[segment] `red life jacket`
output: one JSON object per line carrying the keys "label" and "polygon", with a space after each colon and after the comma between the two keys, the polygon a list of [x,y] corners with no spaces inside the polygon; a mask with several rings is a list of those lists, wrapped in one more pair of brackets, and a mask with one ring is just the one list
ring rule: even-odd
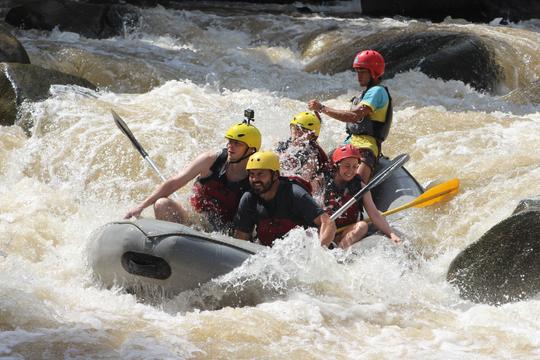
{"label": "red life jacket", "polygon": [[[328,180],[325,192],[324,205],[325,206],[324,211],[331,215],[339,209],[353,197],[362,188],[360,176],[356,176],[342,189],[338,189],[334,181],[332,173],[331,176]],[[356,202],[354,202],[340,217],[335,220],[336,225],[338,228],[355,223],[364,218],[362,213],[363,207]]]}
{"label": "red life jacket", "polygon": [[[286,235],[289,231],[298,226],[304,226],[299,222],[286,217],[287,208],[280,208],[278,203],[278,207],[275,212],[271,213],[267,211],[263,211],[263,208],[257,207],[259,221],[257,223],[257,236],[261,244],[268,246],[272,246],[274,241],[279,238],[281,238]],[[285,181],[299,185],[311,194],[312,189],[310,183],[298,176],[292,176],[290,177],[280,177],[280,181]]]}
{"label": "red life jacket", "polygon": [[194,209],[199,213],[205,212],[211,214],[216,215],[222,222],[227,223],[232,221],[237,210],[240,199],[243,193],[249,189],[249,182],[247,177],[239,182],[231,182],[227,180],[226,174],[227,166],[227,150],[223,149],[222,153],[218,157],[210,169],[212,173],[208,177],[202,178],[198,178],[193,188],[193,194],[189,200]]}

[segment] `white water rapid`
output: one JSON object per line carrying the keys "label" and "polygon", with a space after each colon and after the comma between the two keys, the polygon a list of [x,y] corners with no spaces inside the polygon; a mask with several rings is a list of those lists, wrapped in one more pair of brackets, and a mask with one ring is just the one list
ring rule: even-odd
{"label": "white water rapid", "polygon": [[[140,26],[123,36],[96,41],[68,32],[14,31],[35,64],[79,75],[100,86],[97,92],[55,85],[48,100],[25,104],[20,119],[34,122],[30,137],[17,125],[0,128],[0,359],[515,359],[540,358],[540,298],[496,307],[463,301],[445,279],[449,263],[465,247],[511,213],[521,198],[540,194],[540,105],[517,104],[504,95],[526,82],[540,77],[540,24],[535,20],[507,26],[448,21],[430,26],[479,34],[501,44],[497,49],[508,77],[496,96],[482,93],[461,82],[433,79],[413,70],[385,81],[394,96],[394,125],[383,150],[390,158],[405,152],[412,156],[406,167],[424,185],[459,177],[462,189],[452,201],[432,207],[408,210],[389,221],[407,236],[401,248],[381,246],[359,255],[335,254],[318,246],[314,234],[296,230],[275,246],[211,285],[156,303],[147,303],[120,289],[104,289],[94,279],[86,262],[85,247],[92,230],[120,218],[155,187],[159,180],[113,123],[110,108],[119,112],[164,174],[172,175],[203,151],[223,147],[225,129],[242,119],[244,108],[255,109],[256,126],[263,132],[263,148],[269,149],[288,135],[288,123],[295,113],[305,110],[308,99],[317,97],[332,107],[347,108],[351,97],[360,91],[353,71],[328,76],[303,70],[331,45],[382,29],[414,26],[418,20],[343,18],[327,16],[273,14],[251,11],[242,14],[158,9],[144,9]],[[344,139],[344,125],[325,117],[320,142],[328,150]],[[179,193],[187,200],[190,185]],[[153,217],[152,209],[146,209],[142,216]]]}

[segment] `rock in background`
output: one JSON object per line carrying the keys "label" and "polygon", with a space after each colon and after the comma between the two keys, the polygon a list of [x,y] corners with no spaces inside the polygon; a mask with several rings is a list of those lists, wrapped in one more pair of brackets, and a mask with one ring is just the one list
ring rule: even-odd
{"label": "rock in background", "polygon": [[386,70],[383,78],[389,79],[398,73],[413,69],[417,69],[431,77],[446,80],[459,80],[471,85],[478,90],[493,93],[499,84],[504,81],[504,75],[501,67],[496,60],[494,51],[488,41],[473,34],[458,32],[435,30],[429,30],[427,25],[412,26],[404,33],[401,29],[384,31],[371,36],[354,39],[349,43],[326,50],[324,55],[306,66],[306,71],[320,72],[326,74],[334,74],[352,69],[352,60],[358,50],[365,49],[373,49],[379,51],[385,59],[386,65]]}
{"label": "rock in background", "polygon": [[46,99],[49,95],[50,86],[54,84],[67,85],[77,85],[95,90],[95,86],[86,80],[75,76],[29,64],[1,63],[0,66],[0,125],[8,126],[13,125],[16,119],[18,108],[24,100],[35,101]]}
{"label": "rock in background", "polygon": [[452,261],[447,274],[447,280],[457,287],[462,298],[479,303],[500,304],[527,299],[540,293],[540,196],[521,201],[511,216],[496,225],[487,232],[476,242],[465,249]]}
{"label": "rock in background", "polygon": [[129,5],[88,4],[69,1],[44,0],[31,2],[15,7],[8,11],[5,20],[8,24],[24,29],[30,29],[51,30],[57,26],[62,31],[74,32],[89,38],[106,38],[123,34],[126,26],[131,26],[137,23],[140,15],[137,8]]}

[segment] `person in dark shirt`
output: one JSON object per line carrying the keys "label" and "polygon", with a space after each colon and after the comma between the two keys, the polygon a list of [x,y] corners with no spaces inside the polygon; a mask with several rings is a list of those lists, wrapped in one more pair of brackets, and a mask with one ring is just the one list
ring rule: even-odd
{"label": "person in dark shirt", "polygon": [[328,246],[334,238],[336,229],[335,224],[319,205],[315,201],[309,193],[309,184],[293,178],[280,177],[280,168],[279,157],[274,152],[257,152],[250,157],[247,164],[248,178],[252,189],[244,194],[241,198],[237,213],[234,219],[235,238],[246,240],[252,240],[253,229],[256,229],[257,238],[262,245],[272,246],[275,240],[284,236],[292,229],[298,226],[319,228],[319,238],[322,245]]}

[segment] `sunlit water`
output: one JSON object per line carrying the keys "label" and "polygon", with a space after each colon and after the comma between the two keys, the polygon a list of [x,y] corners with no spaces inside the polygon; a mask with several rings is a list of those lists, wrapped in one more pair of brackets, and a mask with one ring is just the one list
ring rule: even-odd
{"label": "sunlit water", "polygon": [[[118,111],[165,175],[175,173],[206,149],[220,149],[226,128],[241,120],[244,108],[255,109],[256,124],[264,135],[262,147],[269,149],[288,135],[288,122],[294,113],[305,110],[308,98],[320,98],[328,105],[344,109],[359,90],[354,74],[349,71],[330,76],[303,70],[337,44],[384,29],[418,26],[418,21],[349,19],[315,16],[257,15],[228,16],[160,9],[144,10],[140,27],[119,37],[98,41],[63,32],[16,31],[34,63],[83,76],[101,87],[98,92],[56,85],[49,100],[24,105],[20,120],[34,122],[31,138],[18,126],[0,128],[0,357],[8,359],[119,359],[253,359],[386,359],[540,358],[540,301],[532,300],[495,307],[462,301],[444,278],[454,256],[510,213],[521,198],[539,194],[540,172],[540,105],[515,104],[502,96],[540,75],[540,40],[538,20],[505,27],[449,21],[432,26],[480,34],[497,44],[497,53],[507,76],[497,95],[483,94],[460,82],[433,79],[413,70],[386,81],[392,92],[395,104],[394,126],[383,150],[390,157],[406,152],[412,156],[407,167],[423,185],[460,177],[463,189],[452,201],[424,209],[410,210],[390,219],[393,226],[405,233],[405,244],[397,248],[384,243],[357,254],[327,251],[318,246],[315,233],[297,231],[220,280],[171,299],[145,301],[118,289],[102,289],[86,264],[85,248],[90,234],[101,225],[121,218],[129,208],[144,198],[160,181],[114,125],[109,109]],[[341,142],[344,136],[343,125],[325,117],[320,142],[327,150]],[[190,186],[179,192],[187,200]],[[142,214],[152,218],[151,209]]]}

